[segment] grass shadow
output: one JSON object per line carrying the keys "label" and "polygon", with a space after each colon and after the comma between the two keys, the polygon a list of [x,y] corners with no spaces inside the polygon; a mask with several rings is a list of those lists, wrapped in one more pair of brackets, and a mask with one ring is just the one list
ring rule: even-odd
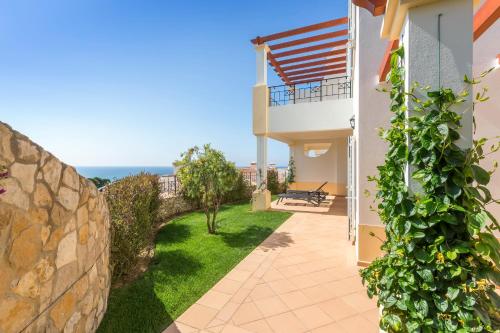
{"label": "grass shadow", "polygon": [[[294,242],[293,241],[288,233],[281,232],[277,232],[267,239],[266,238],[273,233],[274,229],[270,227],[258,226],[249,226],[238,232],[219,232],[219,234],[227,245],[234,248],[244,248],[255,247],[262,243],[263,247],[270,248],[285,247]],[[266,239],[264,243],[262,239]]]}
{"label": "grass shadow", "polygon": [[132,332],[161,332],[169,324],[173,321],[173,317],[169,312],[170,309],[161,301],[157,294],[162,293],[162,286],[166,285],[171,286],[181,277],[188,277],[194,275],[198,270],[203,269],[201,263],[194,257],[182,250],[163,251],[159,250],[151,262],[147,273],[141,278],[129,285],[125,287],[112,290],[108,304],[108,309],[104,318],[98,330],[99,333]]}
{"label": "grass shadow", "polygon": [[188,225],[177,223],[168,223],[159,231],[156,237],[155,243],[162,242],[171,243],[169,244],[181,242],[189,238],[191,232]]}
{"label": "grass shadow", "polygon": [[150,270],[154,271],[154,274],[158,274],[165,278],[169,276],[188,275],[192,274],[201,269],[202,267],[201,263],[194,257],[188,254],[186,251],[177,249],[177,250],[164,251],[158,250],[150,265]]}
{"label": "grass shadow", "polygon": [[97,331],[99,333],[113,333],[117,332],[144,333],[152,333],[161,332],[165,325],[173,320],[166,310],[165,306],[157,296],[154,289],[155,283],[151,276],[145,276],[132,284],[125,287],[113,290],[110,294],[106,313]]}

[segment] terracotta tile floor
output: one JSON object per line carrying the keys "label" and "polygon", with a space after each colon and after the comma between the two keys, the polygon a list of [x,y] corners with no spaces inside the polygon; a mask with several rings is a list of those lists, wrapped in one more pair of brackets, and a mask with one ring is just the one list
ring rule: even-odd
{"label": "terracotta tile floor", "polygon": [[164,333],[189,333],[193,332],[224,333],[265,333],[270,332],[297,333],[378,332],[378,312],[375,301],[368,298],[361,282],[355,262],[355,249],[346,239],[347,231],[346,202],[344,198],[330,198],[330,202],[314,211],[314,207],[292,202],[277,206],[274,202],[272,208],[295,211],[294,215],[290,218],[258,247],[164,331]]}

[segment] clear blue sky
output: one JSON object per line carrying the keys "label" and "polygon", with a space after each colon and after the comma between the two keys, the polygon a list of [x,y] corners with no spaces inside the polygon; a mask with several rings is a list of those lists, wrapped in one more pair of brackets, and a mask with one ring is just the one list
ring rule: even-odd
{"label": "clear blue sky", "polygon": [[[169,165],[189,146],[210,142],[239,165],[246,165],[255,158],[255,140],[251,132],[251,88],[255,81],[255,54],[249,40],[257,35],[264,35],[343,16],[347,14],[347,0],[272,1],[214,0],[193,1],[147,0],[0,0],[0,119],[31,138],[67,163],[78,166]],[[270,140],[269,161],[285,166],[288,158],[288,146]]]}

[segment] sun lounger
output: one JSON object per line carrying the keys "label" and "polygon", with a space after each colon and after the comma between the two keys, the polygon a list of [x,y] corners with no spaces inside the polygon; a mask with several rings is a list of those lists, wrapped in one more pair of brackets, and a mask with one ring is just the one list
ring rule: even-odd
{"label": "sun lounger", "polygon": [[309,203],[313,203],[318,206],[325,200],[328,193],[322,190],[323,188],[328,182],[325,182],[315,190],[287,190],[287,193],[279,194],[277,204],[278,204],[284,199],[291,199],[307,201]]}

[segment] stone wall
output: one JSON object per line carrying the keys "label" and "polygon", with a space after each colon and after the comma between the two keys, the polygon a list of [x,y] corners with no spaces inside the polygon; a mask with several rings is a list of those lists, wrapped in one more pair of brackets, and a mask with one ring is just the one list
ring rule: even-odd
{"label": "stone wall", "polygon": [[183,213],[192,211],[197,209],[196,205],[187,201],[181,196],[173,196],[161,195],[161,204],[159,210],[159,220],[164,221],[172,217]]}
{"label": "stone wall", "polygon": [[0,196],[0,332],[94,332],[106,309],[110,283],[109,256],[109,215],[105,199],[91,182],[77,174],[74,168],[66,165],[34,143],[5,124],[0,122],[0,165],[7,167],[10,176],[1,181],[0,185],[8,191]]}

